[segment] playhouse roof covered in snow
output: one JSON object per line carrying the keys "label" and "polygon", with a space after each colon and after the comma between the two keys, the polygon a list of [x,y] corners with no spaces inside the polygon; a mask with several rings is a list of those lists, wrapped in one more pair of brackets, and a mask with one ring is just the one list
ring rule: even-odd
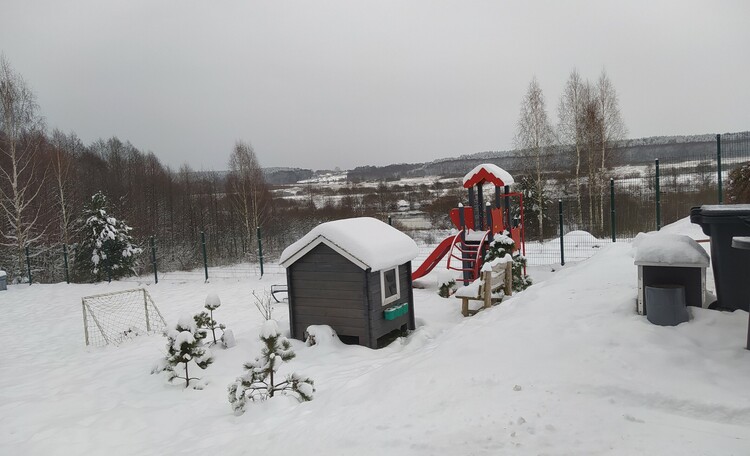
{"label": "playhouse roof covered in snow", "polygon": [[638,234],[633,243],[635,250],[634,261],[636,265],[654,266],[708,267],[710,259],[707,253],[695,240],[685,235],[652,232]]}
{"label": "playhouse roof covered in snow", "polygon": [[291,265],[315,247],[322,243],[327,245],[363,269],[379,270],[408,262],[415,258],[418,253],[417,245],[410,237],[382,221],[369,217],[360,217],[340,220],[323,223],[314,228],[299,240],[286,248],[280,258],[280,262],[285,268]]}
{"label": "playhouse roof covered in snow", "polygon": [[514,179],[508,172],[496,165],[492,164],[482,164],[477,166],[464,176],[463,181],[464,188],[470,188],[484,181],[499,187],[514,184]]}

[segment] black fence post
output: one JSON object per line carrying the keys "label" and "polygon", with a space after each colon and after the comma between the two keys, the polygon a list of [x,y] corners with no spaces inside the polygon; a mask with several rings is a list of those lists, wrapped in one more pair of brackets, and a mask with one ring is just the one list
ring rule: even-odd
{"label": "black fence post", "polygon": [[660,169],[659,160],[658,157],[655,161],[655,195],[656,217],[656,230],[659,231],[661,227],[661,212],[660,189]]}
{"label": "black fence post", "polygon": [[63,244],[64,269],[66,283],[70,284],[69,273],[69,266],[68,259],[67,244]]}
{"label": "black fence post", "polygon": [[387,219],[388,221],[388,223],[391,227],[392,225],[392,217],[389,215]]}
{"label": "black fence post", "polygon": [[28,278],[29,284],[30,286],[32,283],[32,274],[30,262],[30,255],[29,248],[28,244],[25,248],[25,252],[27,267]]}
{"label": "black fence post", "polygon": [[721,135],[717,133],[716,137],[717,151],[717,170],[718,174],[717,178],[718,178],[717,182],[718,186],[718,200],[719,204],[723,204],[723,190],[722,173],[721,150]]}
{"label": "black fence post", "polygon": [[208,275],[207,256],[206,249],[205,232],[201,230],[201,237],[202,251],[204,267],[205,279],[206,283],[208,280]]}
{"label": "black fence post", "polygon": [[[260,276],[263,277],[264,273],[264,264],[262,244],[261,235],[261,228],[257,226],[256,235],[257,233],[258,250],[259,254],[260,272]],[[389,219],[390,221],[390,216]]]}
{"label": "black fence post", "polygon": [[560,253],[561,265],[565,265],[564,250],[564,228],[563,207],[563,203],[561,199],[558,200],[559,214],[559,221],[560,243]]}
{"label": "black fence post", "polygon": [[616,221],[615,202],[614,179],[610,177],[610,197],[611,219],[611,234],[612,242],[615,243],[616,241]]}
{"label": "black fence post", "polygon": [[155,284],[158,284],[158,273],[157,269],[156,252],[155,240],[154,236],[151,236],[150,239],[151,255],[153,271],[155,280]]}

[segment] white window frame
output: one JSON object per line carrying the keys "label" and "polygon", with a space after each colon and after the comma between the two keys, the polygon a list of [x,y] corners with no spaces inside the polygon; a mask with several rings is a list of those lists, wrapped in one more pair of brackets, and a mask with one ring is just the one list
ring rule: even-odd
{"label": "white window frame", "polygon": [[[380,271],[381,293],[382,301],[382,306],[385,306],[400,299],[401,289],[400,291],[399,269],[398,265],[392,268],[384,269]],[[385,277],[385,273],[389,271],[395,271],[396,289],[396,294],[388,297],[386,297]]]}

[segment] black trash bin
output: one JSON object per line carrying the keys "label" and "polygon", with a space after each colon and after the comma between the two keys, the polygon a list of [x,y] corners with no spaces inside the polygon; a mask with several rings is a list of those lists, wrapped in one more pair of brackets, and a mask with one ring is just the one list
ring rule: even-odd
{"label": "black trash bin", "polygon": [[739,204],[737,205],[705,205],[691,209],[690,220],[702,227],[703,232],[711,238],[711,260],[719,308],[733,311],[738,309],[749,310],[750,306],[747,298],[750,294],[750,281],[747,277],[747,272],[750,268],[750,257],[732,248],[732,238],[738,236],[750,236],[750,204]]}

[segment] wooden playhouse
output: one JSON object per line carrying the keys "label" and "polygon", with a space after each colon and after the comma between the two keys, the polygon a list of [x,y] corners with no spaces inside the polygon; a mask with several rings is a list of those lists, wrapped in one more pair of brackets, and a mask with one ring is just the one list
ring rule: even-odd
{"label": "wooden playhouse", "polygon": [[402,232],[374,218],[362,217],[322,223],[283,251],[279,262],[286,268],[291,336],[303,341],[306,328],[311,325],[330,325],[342,341],[376,349],[383,337],[394,331],[415,328],[412,286],[411,261],[418,253],[416,243]]}

